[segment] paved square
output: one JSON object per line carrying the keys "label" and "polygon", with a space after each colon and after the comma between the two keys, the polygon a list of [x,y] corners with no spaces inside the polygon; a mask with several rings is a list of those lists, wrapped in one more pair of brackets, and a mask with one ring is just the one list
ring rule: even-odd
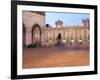
{"label": "paved square", "polygon": [[87,49],[79,49],[81,50],[77,49],[78,50],[73,49],[69,49],[58,47],[53,47],[51,48],[24,48],[23,51],[23,68],[40,68],[55,67],[60,67],[75,66],[82,66],[89,65],[89,50]]}

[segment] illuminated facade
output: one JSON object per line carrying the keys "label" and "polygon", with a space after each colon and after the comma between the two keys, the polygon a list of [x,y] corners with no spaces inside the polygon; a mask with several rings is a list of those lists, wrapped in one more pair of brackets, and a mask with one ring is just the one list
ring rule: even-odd
{"label": "illuminated facade", "polygon": [[23,11],[23,22],[24,26],[22,27],[24,27],[23,32],[23,45],[27,46],[31,44],[34,44],[44,46],[54,46],[58,43],[57,39],[59,34],[60,34],[61,38],[60,40],[61,44],[68,45],[72,45],[81,44],[89,46],[89,35],[90,37],[89,32],[89,19],[86,19],[82,20],[82,24],[80,25],[78,25],[64,26],[62,21],[61,20],[55,21],[55,25],[56,27],[51,26],[49,25],[45,25],[45,14],[42,12],[35,12]]}

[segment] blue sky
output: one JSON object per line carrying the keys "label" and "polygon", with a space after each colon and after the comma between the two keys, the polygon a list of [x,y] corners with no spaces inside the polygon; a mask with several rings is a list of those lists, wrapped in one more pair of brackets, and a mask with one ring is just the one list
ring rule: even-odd
{"label": "blue sky", "polygon": [[46,16],[45,20],[46,24],[50,24],[51,26],[55,26],[55,21],[59,20],[59,19],[64,22],[62,23],[65,25],[73,25],[73,24],[77,25],[81,24],[82,19],[84,19],[89,18],[90,20],[90,15],[88,14],[80,13],[82,14],[78,13],[61,13],[57,12],[59,13],[51,12],[46,12]]}

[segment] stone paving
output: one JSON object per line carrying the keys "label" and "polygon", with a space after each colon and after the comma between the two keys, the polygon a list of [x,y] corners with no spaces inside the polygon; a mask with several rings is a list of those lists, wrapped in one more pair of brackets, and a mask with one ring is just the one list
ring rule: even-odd
{"label": "stone paving", "polygon": [[82,66],[89,65],[89,50],[87,49],[76,49],[74,48],[68,49],[65,47],[50,47],[46,48],[24,48],[23,51],[23,68],[40,68],[55,67],[60,67],[75,66]]}

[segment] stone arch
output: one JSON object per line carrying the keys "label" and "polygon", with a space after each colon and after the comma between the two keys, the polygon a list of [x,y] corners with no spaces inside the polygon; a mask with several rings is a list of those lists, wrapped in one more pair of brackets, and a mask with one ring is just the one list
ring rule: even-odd
{"label": "stone arch", "polygon": [[40,25],[36,23],[36,24],[33,25],[32,30],[32,44],[34,44],[35,42],[39,42],[37,43],[41,44],[41,30]]}
{"label": "stone arch", "polygon": [[26,28],[24,22],[23,24],[23,28],[22,26],[23,30],[23,47],[27,46],[26,45]]}

